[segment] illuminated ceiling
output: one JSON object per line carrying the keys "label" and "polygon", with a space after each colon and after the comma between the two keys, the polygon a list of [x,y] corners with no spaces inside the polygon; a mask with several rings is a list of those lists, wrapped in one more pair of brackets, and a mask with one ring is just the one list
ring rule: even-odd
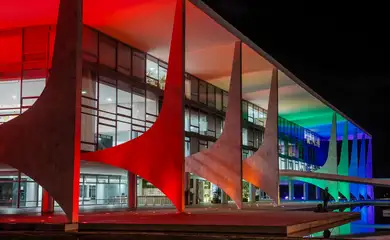
{"label": "illuminated ceiling", "polygon": [[[167,62],[173,21],[174,8],[176,0],[84,0],[84,23],[100,30],[116,38]],[[229,79],[232,63],[234,42],[239,40],[223,27],[218,24],[198,8],[191,4],[187,4],[186,35],[186,71],[200,78],[210,82],[226,90],[228,89]],[[279,95],[279,111],[281,116],[310,129],[325,137],[329,137],[331,118],[333,110],[313,96],[284,74],[280,72]],[[58,0],[13,0],[2,4],[0,11],[0,29],[13,28],[23,26],[55,24],[57,16]],[[267,108],[272,65],[255,51],[243,43],[243,94],[244,98],[266,109]],[[343,133],[343,118],[339,116],[338,136]],[[354,133],[354,127],[350,124],[350,134]]]}

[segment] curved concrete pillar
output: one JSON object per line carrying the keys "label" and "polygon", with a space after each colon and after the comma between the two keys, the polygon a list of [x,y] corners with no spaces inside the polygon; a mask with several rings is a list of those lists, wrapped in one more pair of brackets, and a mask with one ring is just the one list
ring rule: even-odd
{"label": "curved concrete pillar", "polygon": [[[327,159],[324,165],[319,169],[313,172],[315,173],[338,174],[337,163],[337,117],[336,113],[333,113],[332,122],[331,134],[329,142],[328,155]],[[323,189],[327,187],[330,195],[334,198],[336,202],[339,201],[338,188],[338,181],[328,181],[319,179],[309,178],[298,177],[294,177],[294,179],[312,184]]]}
{"label": "curved concrete pillar", "polygon": [[[348,176],[349,172],[348,173],[349,157],[349,152],[348,125],[348,121],[345,122],[341,151],[340,161],[338,167],[338,174],[341,175]],[[338,185],[338,190],[349,202],[350,198],[350,187],[349,183],[345,182],[339,182]]]}
{"label": "curved concrete pillar", "polygon": [[82,31],[82,0],[60,0],[52,67],[52,70],[45,89],[32,107],[20,116],[0,126],[0,157],[1,161],[21,171],[33,179],[51,194],[62,208],[71,222],[78,222],[80,154],[81,89],[82,67],[81,51]]}
{"label": "curved concrete pillar", "polygon": [[[372,178],[372,140],[370,137],[368,144],[367,160],[366,173],[366,177],[368,178]],[[367,185],[367,196],[371,197],[370,198],[370,199],[374,199],[374,190],[372,185]]]}
{"label": "curved concrete pillar", "polygon": [[[358,177],[358,150],[357,133],[357,129],[355,129],[354,137],[353,140],[352,145],[351,158],[349,170],[349,176],[354,177]],[[359,199],[359,188],[358,184],[354,183],[351,183],[350,186],[350,191],[353,196],[357,199]]]}
{"label": "curved concrete pillar", "polygon": [[269,99],[266,124],[263,143],[257,151],[250,157],[243,161],[243,176],[245,180],[251,183],[267,193],[275,202],[278,206],[280,204],[279,187],[279,172],[278,149],[278,96],[278,70],[273,68],[272,76]]}
{"label": "curved concrete pillar", "polygon": [[[184,102],[184,65],[185,35],[184,28],[185,0],[177,0],[172,37],[168,64],[169,64],[166,83],[163,106],[159,116],[153,126],[140,137],[117,146],[99,151],[81,154],[81,159],[91,161],[99,162],[125,169],[144,178],[162,191],[172,202],[176,207],[178,211],[184,211]],[[152,144],[159,140],[159,144]]]}
{"label": "curved concrete pillar", "polygon": [[233,64],[230,83],[228,101],[228,106],[226,114],[224,129],[220,137],[211,147],[186,158],[185,163],[185,168],[186,172],[191,172],[207,180],[220,187],[223,191],[227,193],[236,204],[240,210],[242,207],[242,156],[241,143],[242,139],[241,132],[241,123],[242,119],[241,112],[241,63],[241,42],[236,42],[234,51]]}
{"label": "curved concrete pillar", "polygon": [[[361,142],[360,155],[358,167],[358,173],[359,177],[364,178],[366,178],[366,144],[365,135],[362,136]],[[360,184],[359,187],[359,194],[365,199],[367,199],[367,185],[363,184]]]}
{"label": "curved concrete pillar", "polygon": [[[321,173],[338,174],[337,167],[337,117],[336,113],[333,113],[332,124],[331,134],[329,142],[328,155],[326,162],[321,168],[314,172]],[[329,192],[336,202],[339,201],[338,194],[338,182],[334,181],[328,181],[327,185]]]}

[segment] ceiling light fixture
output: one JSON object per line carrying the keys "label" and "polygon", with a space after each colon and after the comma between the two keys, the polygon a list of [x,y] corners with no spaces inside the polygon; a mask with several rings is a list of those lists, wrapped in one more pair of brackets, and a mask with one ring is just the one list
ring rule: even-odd
{"label": "ceiling light fixture", "polygon": [[81,93],[84,95],[87,94],[87,91],[83,90]]}
{"label": "ceiling light fixture", "polygon": [[112,99],[111,98],[107,98],[108,103],[109,102],[112,102]]}

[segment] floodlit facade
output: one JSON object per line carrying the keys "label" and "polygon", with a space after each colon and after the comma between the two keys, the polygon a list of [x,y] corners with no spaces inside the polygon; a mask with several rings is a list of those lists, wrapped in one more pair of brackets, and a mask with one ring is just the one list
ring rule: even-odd
{"label": "floodlit facade", "polygon": [[[78,206],[95,206],[150,207],[173,206],[182,211],[186,205],[235,202],[240,209],[243,203],[271,199],[277,202],[281,199],[294,199],[294,183],[296,198],[311,199],[320,197],[319,189],[328,186],[328,181],[278,176],[279,169],[355,176],[372,177],[371,136],[347,117],[316,94],[284,68],[200,1],[163,0],[133,1],[51,0],[41,4],[20,0],[15,0],[0,10],[0,208],[42,207],[42,211],[53,211],[53,201],[65,211],[71,221],[77,222]],[[349,191],[354,198],[373,198],[372,186],[335,182],[335,193],[350,200]]]}

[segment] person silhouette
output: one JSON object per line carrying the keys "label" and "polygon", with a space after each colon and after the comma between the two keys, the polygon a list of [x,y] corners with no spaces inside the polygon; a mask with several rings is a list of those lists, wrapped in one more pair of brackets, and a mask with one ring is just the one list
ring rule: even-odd
{"label": "person silhouette", "polygon": [[328,205],[329,200],[330,196],[328,189],[328,187],[326,187],[324,191],[323,201],[323,205],[324,211],[327,211]]}

